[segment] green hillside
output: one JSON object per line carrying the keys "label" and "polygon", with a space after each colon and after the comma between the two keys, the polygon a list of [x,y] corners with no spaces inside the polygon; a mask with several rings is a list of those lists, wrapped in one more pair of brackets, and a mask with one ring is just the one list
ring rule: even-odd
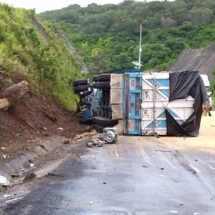
{"label": "green hillside", "polygon": [[143,24],[143,56],[142,60],[145,70],[153,69],[158,70],[162,70],[168,68],[175,60],[184,49],[189,47],[196,48],[206,47],[215,41],[215,0],[176,0],[172,2],[167,1],[155,2],[137,2],[128,0],[123,3],[117,5],[109,4],[101,6],[96,4],[92,4],[87,7],[83,8],[78,5],[72,5],[63,9],[44,13],[39,16],[44,20],[50,20],[63,28],[72,42],[79,50],[92,72],[97,72],[103,70],[108,70],[132,67],[132,61],[137,60],[138,55],[139,25]]}
{"label": "green hillside", "polygon": [[9,81],[11,78],[11,74],[15,71],[24,74],[27,78],[31,85],[31,89],[36,93],[43,95],[48,95],[52,96],[67,109],[71,110],[75,109],[75,102],[76,98],[71,89],[71,81],[75,78],[77,78],[80,73],[80,68],[75,63],[74,59],[63,44],[57,40],[54,32],[51,26],[47,25],[45,26],[41,25],[35,17],[34,11],[29,11],[22,9],[16,9],[0,3],[0,75]]}

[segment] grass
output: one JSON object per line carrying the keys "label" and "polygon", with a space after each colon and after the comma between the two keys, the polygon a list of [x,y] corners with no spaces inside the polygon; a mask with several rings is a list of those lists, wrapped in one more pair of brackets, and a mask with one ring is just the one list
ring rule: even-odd
{"label": "grass", "polygon": [[51,27],[47,25],[42,27],[48,36],[48,40],[44,38],[44,35],[38,29],[32,21],[33,18],[36,19],[34,11],[14,8],[8,6],[4,4],[0,4],[0,61],[1,73],[5,78],[10,79],[11,75],[15,70],[26,75],[34,91],[41,94],[53,95],[60,104],[65,108],[69,110],[75,110],[77,98],[72,91],[71,86],[72,81],[80,77],[80,68],[75,62],[72,56],[63,44],[56,38],[56,34]]}

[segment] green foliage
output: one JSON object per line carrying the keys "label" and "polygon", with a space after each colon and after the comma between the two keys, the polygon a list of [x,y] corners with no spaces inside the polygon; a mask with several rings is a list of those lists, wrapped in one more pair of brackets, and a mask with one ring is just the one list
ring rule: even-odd
{"label": "green foliage", "polygon": [[180,0],[170,1],[138,2],[131,0],[127,0],[117,5],[109,4],[101,6],[96,4],[92,4],[87,7],[83,8],[77,5],[72,5],[66,8],[56,11],[46,12],[39,15],[42,19],[57,22],[66,33],[72,42],[79,50],[89,67],[92,73],[96,73],[102,70],[109,70],[127,67],[132,67],[131,61],[137,60],[138,55],[139,33],[139,25],[143,24],[143,56],[142,61],[144,66],[144,70],[152,69],[161,70],[168,68],[185,48],[191,47],[198,48],[207,46],[215,40],[215,26],[214,22],[215,18],[215,0]]}
{"label": "green foliage", "polygon": [[4,65],[4,71],[3,75],[10,77],[10,73],[17,70],[23,73],[28,77],[30,82],[35,89],[40,92],[54,95],[57,100],[65,107],[70,110],[74,110],[76,105],[76,96],[72,93],[71,86],[72,80],[77,79],[80,73],[80,68],[76,65],[72,56],[61,42],[57,40],[51,25],[45,27],[40,24],[35,17],[35,11],[28,11],[21,9],[16,9],[0,3],[0,66]]}

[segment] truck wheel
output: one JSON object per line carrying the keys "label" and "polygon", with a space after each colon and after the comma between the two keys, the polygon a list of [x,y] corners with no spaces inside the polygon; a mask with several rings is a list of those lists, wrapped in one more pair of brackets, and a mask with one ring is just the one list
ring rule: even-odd
{"label": "truck wheel", "polygon": [[80,92],[88,90],[89,86],[89,84],[85,85],[82,85],[74,86],[74,92],[76,93],[80,93]]}
{"label": "truck wheel", "polygon": [[77,80],[73,81],[73,86],[83,85],[87,85],[88,84],[88,80],[84,79],[86,80],[83,79],[81,80]]}
{"label": "truck wheel", "polygon": [[105,89],[110,88],[110,82],[106,81],[102,82],[96,82],[93,84],[93,88],[101,89]]}
{"label": "truck wheel", "polygon": [[100,75],[96,75],[93,77],[93,81],[110,81],[111,77],[111,74],[98,74]]}
{"label": "truck wheel", "polygon": [[112,127],[118,124],[118,120],[111,119],[100,117],[93,117],[92,119],[92,123],[95,124],[99,125],[103,127]]}

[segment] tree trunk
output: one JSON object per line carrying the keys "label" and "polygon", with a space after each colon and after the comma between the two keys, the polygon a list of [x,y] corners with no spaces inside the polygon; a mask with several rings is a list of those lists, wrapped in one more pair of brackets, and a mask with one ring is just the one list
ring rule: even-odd
{"label": "tree trunk", "polygon": [[0,110],[8,108],[15,104],[26,92],[28,92],[29,89],[27,81],[21,81],[20,83],[12,85],[12,86],[6,89],[1,93],[0,94]]}

